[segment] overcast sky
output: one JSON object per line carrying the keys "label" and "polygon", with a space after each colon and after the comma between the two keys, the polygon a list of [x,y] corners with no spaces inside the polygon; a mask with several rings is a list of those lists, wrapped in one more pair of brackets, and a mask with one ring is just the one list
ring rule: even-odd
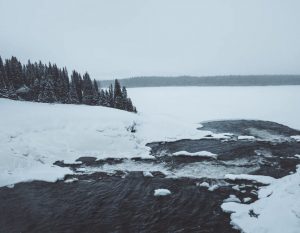
{"label": "overcast sky", "polygon": [[218,75],[241,74],[300,74],[300,0],[104,0],[0,0],[0,54],[4,59],[13,55],[18,57],[23,62],[30,60],[56,63],[60,66],[65,66],[70,70],[75,69],[81,72],[88,71],[94,79],[107,79],[146,75]]}

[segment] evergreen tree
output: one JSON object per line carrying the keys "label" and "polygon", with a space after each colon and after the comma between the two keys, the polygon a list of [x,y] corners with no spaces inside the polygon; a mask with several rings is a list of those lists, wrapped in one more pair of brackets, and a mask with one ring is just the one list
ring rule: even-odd
{"label": "evergreen tree", "polygon": [[94,78],[93,85],[93,104],[95,105],[99,105],[100,103],[100,97],[99,88],[96,80]]}
{"label": "evergreen tree", "polygon": [[0,89],[4,91],[5,88],[6,90],[6,75],[4,66],[1,56],[0,58]]}
{"label": "evergreen tree", "polygon": [[107,92],[102,89],[100,90],[99,99],[99,104],[102,106],[110,107],[109,106],[107,95]]}
{"label": "evergreen tree", "polygon": [[123,86],[122,89],[122,103],[123,107],[122,109],[127,111],[131,111],[128,109],[128,98],[127,91],[125,86]]}
{"label": "evergreen tree", "polygon": [[89,105],[93,105],[94,94],[93,91],[93,84],[88,73],[85,73],[83,77],[83,96],[82,103],[85,104]]}
{"label": "evergreen tree", "polygon": [[80,74],[75,71],[73,71],[71,76],[71,80],[73,80],[76,90],[78,98],[79,103],[82,103],[82,79]]}
{"label": "evergreen tree", "polygon": [[123,102],[122,92],[120,84],[118,80],[116,78],[114,88],[114,107],[118,109],[124,109]]}
{"label": "evergreen tree", "polygon": [[136,110],[127,94],[127,91],[125,87],[121,88],[119,81],[115,80],[114,86],[112,85],[106,90],[100,89],[96,80],[92,81],[88,73],[85,73],[83,77],[77,72],[73,70],[70,81],[66,68],[59,68],[54,64],[44,64],[40,61],[37,63],[31,63],[29,59],[28,64],[22,65],[15,56],[10,59],[6,59],[4,64],[0,56],[0,97],[14,99],[18,99],[52,103],[54,102],[79,104],[81,103],[91,105],[100,105],[135,112]]}
{"label": "evergreen tree", "polygon": [[36,101],[38,101],[38,98],[40,94],[42,87],[41,89],[41,85],[39,79],[36,77],[34,80],[33,85],[31,87],[33,96],[33,100]]}
{"label": "evergreen tree", "polygon": [[40,93],[38,97],[38,101],[40,102],[53,103],[57,101],[57,99],[55,95],[54,86],[53,76],[49,75],[46,78],[42,79],[41,85],[41,89]]}
{"label": "evergreen tree", "polygon": [[10,60],[6,60],[5,69],[6,67],[6,73],[8,78],[12,84],[15,90],[19,88],[25,84],[25,80],[23,80],[22,70],[22,66],[20,62],[18,61],[16,57],[12,57]]}
{"label": "evergreen tree", "polygon": [[76,86],[73,78],[71,81],[69,93],[69,103],[74,104],[78,104],[79,102],[79,101],[77,93]]}
{"label": "evergreen tree", "polygon": [[109,87],[109,88],[106,94],[107,104],[108,102],[108,107],[112,107],[113,109],[114,105],[114,89],[112,85],[112,83]]}

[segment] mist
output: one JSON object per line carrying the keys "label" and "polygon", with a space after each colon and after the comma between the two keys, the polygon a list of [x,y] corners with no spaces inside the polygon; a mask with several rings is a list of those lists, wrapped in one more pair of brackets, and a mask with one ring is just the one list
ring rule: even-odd
{"label": "mist", "polygon": [[166,76],[191,75],[196,76],[219,75],[300,74],[300,25],[300,1],[294,0],[247,0],[243,1],[235,0],[190,0],[186,1],[174,0],[157,1],[117,0],[104,1],[94,0],[83,1],[77,0],[28,0],[24,1],[12,0],[0,0],[1,27],[0,41],[2,58],[8,58],[13,55],[20,58],[21,62],[42,60],[44,62],[50,61],[60,66],[66,66],[70,72],[73,68],[81,72],[88,71],[92,77],[99,80],[137,76],[157,75]]}

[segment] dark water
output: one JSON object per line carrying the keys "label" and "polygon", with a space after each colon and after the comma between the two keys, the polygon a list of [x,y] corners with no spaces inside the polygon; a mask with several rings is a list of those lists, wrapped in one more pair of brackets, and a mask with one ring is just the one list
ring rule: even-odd
{"label": "dark water", "polygon": [[[249,181],[233,181],[210,177],[184,178],[169,178],[165,171],[175,172],[183,171],[200,166],[203,162],[213,176],[219,172],[237,171],[281,177],[293,172],[300,160],[293,156],[300,153],[300,144],[289,137],[293,135],[300,135],[300,132],[272,122],[252,121],[222,121],[204,124],[204,128],[216,132],[230,132],[234,134],[227,140],[208,139],[194,140],[182,140],[174,142],[156,142],[149,144],[156,159],[148,160],[138,158],[130,159],[115,159],[97,160],[92,157],[79,158],[82,164],[68,164],[58,161],[56,165],[71,167],[76,174],[66,176],[64,180],[53,183],[37,181],[17,184],[14,188],[0,187],[0,233],[39,232],[86,232],[90,233],[105,232],[206,232],[218,232],[222,233],[237,232],[230,224],[230,216],[222,211],[220,207],[224,199],[233,194],[242,200],[246,197],[251,197],[253,201],[257,200],[256,192],[262,184]],[[184,156],[168,156],[172,153],[183,150],[194,152],[206,150],[219,155],[218,159]],[[142,172],[134,172],[134,169],[147,166],[153,167],[152,173],[153,177],[145,177]],[[171,195],[163,197],[154,197],[154,189],[163,188],[171,190]],[[204,181],[213,184],[218,184],[218,189],[211,191],[196,184]],[[252,135],[260,140],[250,141],[236,140],[239,135]],[[82,172],[82,168],[86,169],[99,168],[99,170],[92,173]],[[112,173],[105,172],[104,166],[117,170]],[[241,191],[231,188],[235,185],[239,185]],[[79,179],[71,183],[66,183],[71,178]],[[129,163],[132,170],[128,171],[125,165]],[[195,171],[202,174],[201,169]]]}
{"label": "dark water", "polygon": [[[36,182],[17,184],[14,189],[2,188],[0,192],[0,207],[1,211],[0,218],[0,232],[89,232],[93,233],[98,232],[236,232],[229,224],[229,218],[228,214],[223,213],[220,207],[223,199],[227,198],[231,191],[229,187],[220,188],[218,192],[211,192],[204,188],[196,186],[194,181],[186,179],[168,179],[155,177],[153,178],[143,177],[141,173],[132,173],[124,178],[104,176],[101,180],[82,180],[68,184],[61,182],[54,183]],[[173,193],[169,196],[156,197],[152,194],[156,188],[167,188]]]}

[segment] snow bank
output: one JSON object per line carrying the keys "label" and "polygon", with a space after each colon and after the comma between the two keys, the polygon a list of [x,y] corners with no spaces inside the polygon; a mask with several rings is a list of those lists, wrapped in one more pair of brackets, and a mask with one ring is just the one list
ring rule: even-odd
{"label": "snow bank", "polygon": [[255,140],[255,137],[253,136],[248,136],[240,135],[242,136],[238,136],[238,140]]}
{"label": "snow bank", "polygon": [[[251,204],[227,203],[222,204],[222,209],[226,212],[231,213],[231,224],[246,233],[298,233],[300,229],[300,168],[298,168],[296,173],[276,180],[273,180],[269,186],[264,187],[259,190],[259,200]],[[268,193],[268,195],[264,194]]]}
{"label": "snow bank", "polygon": [[176,156],[181,156],[179,155],[188,156],[196,156],[209,157],[216,158],[217,156],[216,154],[206,151],[193,152],[193,153],[191,152],[183,151],[179,151],[174,153],[171,155]]}
{"label": "snow bank", "polygon": [[153,177],[152,173],[149,171],[144,171],[143,174],[143,176],[148,177]]}
{"label": "snow bank", "polygon": [[171,194],[170,190],[166,189],[156,189],[154,192],[154,196],[166,196]]}
{"label": "snow bank", "polygon": [[241,203],[240,199],[238,198],[234,195],[230,195],[228,198],[223,201],[224,203],[231,202]]}
{"label": "snow bank", "polygon": [[[150,148],[145,146],[148,142],[158,141],[168,141],[189,138],[203,138],[208,132],[197,130],[198,124],[192,124],[163,116],[140,115],[114,109],[96,106],[51,104],[14,101],[6,99],[0,99],[0,107],[1,111],[0,118],[0,186],[27,180],[38,179],[53,181],[72,171],[52,165],[56,160],[63,160],[67,163],[74,163],[77,158],[84,156],[93,156],[98,158],[117,157],[136,157],[153,158],[149,154]],[[127,129],[136,124],[137,132],[133,133]]]}
{"label": "snow bank", "polygon": [[234,174],[226,174],[225,177],[226,179],[235,180],[245,180],[256,181],[263,184],[268,184],[272,183],[275,179],[273,177],[257,175],[239,174],[238,175]]}
{"label": "snow bank", "polygon": [[300,142],[300,135],[294,135],[296,136],[291,136],[291,138],[295,140]]}

